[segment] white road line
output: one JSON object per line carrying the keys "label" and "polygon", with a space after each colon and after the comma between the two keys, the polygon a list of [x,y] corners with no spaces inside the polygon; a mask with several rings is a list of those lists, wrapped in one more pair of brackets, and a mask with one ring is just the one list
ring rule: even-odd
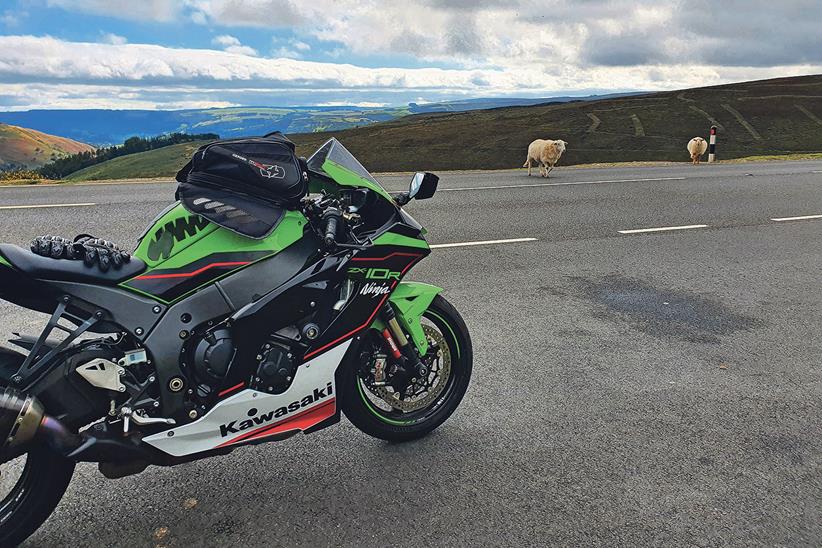
{"label": "white road line", "polygon": [[461,247],[485,245],[504,244],[519,243],[537,241],[537,238],[518,238],[514,239],[509,239],[465,242],[442,244],[436,244],[429,246],[432,248],[446,248]]}
{"label": "white road line", "polygon": [[639,229],[623,230],[617,231],[621,234],[633,234],[657,232],[670,231],[693,229],[702,228],[707,228],[709,225],[701,224],[694,225],[688,225],[674,226],[650,228]]}
{"label": "white road line", "polygon": [[83,207],[96,206],[96,203],[73,203],[71,204],[50,204],[28,205],[0,206],[0,210],[28,209],[49,208],[77,207]]}
{"label": "white road line", "polygon": [[822,170],[815,170],[817,171],[813,171],[811,172],[817,174],[822,173]]}
{"label": "white road line", "polygon": [[808,220],[813,219],[822,219],[822,215],[806,215],[804,216],[787,217],[779,218],[771,218],[771,221],[779,222],[788,221]]}
{"label": "white road line", "polygon": [[686,177],[664,177],[662,178],[627,179],[617,180],[589,181],[566,182],[546,183],[507,185],[472,187],[444,188],[438,189],[438,192],[465,191],[503,189],[530,188],[541,187],[587,185],[614,183],[645,182],[668,181],[675,181],[686,180]]}

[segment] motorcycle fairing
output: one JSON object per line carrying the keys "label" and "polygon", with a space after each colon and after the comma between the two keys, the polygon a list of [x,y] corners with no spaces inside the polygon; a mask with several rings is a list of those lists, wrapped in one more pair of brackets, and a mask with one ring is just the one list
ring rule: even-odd
{"label": "motorcycle fairing", "polygon": [[[410,334],[412,339],[420,354],[424,356],[428,350],[428,341],[422,328],[421,319],[423,314],[430,306],[435,298],[443,289],[429,284],[414,282],[401,282],[394,291],[389,299],[394,309],[401,327]],[[382,330],[384,326],[379,325],[377,329]]]}
{"label": "motorcycle fairing", "polygon": [[337,413],[335,374],[351,343],[350,339],[322,353],[300,366],[290,387],[282,394],[270,394],[249,389],[240,391],[221,401],[199,420],[146,437],[143,441],[168,454],[178,457],[236,445],[256,442],[262,439],[305,431],[327,420]]}
{"label": "motorcycle fairing", "polygon": [[[345,265],[349,278],[359,282],[355,287],[356,294],[347,304],[340,315],[332,323],[319,339],[313,344],[305,356],[306,359],[316,355],[345,339],[352,337],[361,331],[371,326],[378,313],[409,269],[427,254],[413,250],[403,251],[375,247],[357,254]],[[372,271],[395,273],[399,275],[395,278],[373,281],[366,278],[355,278],[351,270],[362,267]]]}
{"label": "motorcycle fairing", "polygon": [[178,202],[156,220],[153,228],[142,237],[134,254],[148,265],[147,270],[121,284],[123,288],[149,296],[161,302],[169,303],[178,301],[202,287],[276,254],[303,238],[308,223],[302,213],[295,211],[286,212],[275,231],[263,239],[251,239],[209,222],[200,216],[191,214]]}
{"label": "motorcycle fairing", "polygon": [[174,302],[200,287],[216,281],[237,270],[274,255],[271,251],[259,251],[257,252],[236,252],[214,253],[201,258],[179,268],[158,268],[135,277],[124,283],[123,287],[129,288],[144,294],[151,295],[163,302]]}

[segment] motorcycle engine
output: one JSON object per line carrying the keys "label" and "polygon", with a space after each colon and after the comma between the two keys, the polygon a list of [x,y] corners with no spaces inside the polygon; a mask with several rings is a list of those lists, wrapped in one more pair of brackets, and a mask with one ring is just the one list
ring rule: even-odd
{"label": "motorcycle engine", "polygon": [[[256,353],[256,368],[251,387],[260,391],[277,394],[286,391],[293,380],[298,365],[295,360],[291,345],[299,345],[299,341],[303,338],[302,331],[307,333],[306,338],[312,338],[318,330],[316,324],[307,324],[301,329],[297,326],[290,326],[272,334],[270,338]],[[203,334],[200,339],[195,339],[189,347],[189,355],[190,372],[196,381],[199,396],[204,397],[212,393],[213,387],[221,384],[237,354],[237,350],[229,329],[219,328]]]}
{"label": "motorcycle engine", "polygon": [[277,394],[284,392],[290,385],[296,372],[297,365],[289,348],[282,344],[272,341],[265,344],[258,356],[259,361],[254,388],[261,391]]}
{"label": "motorcycle engine", "polygon": [[195,346],[193,356],[194,372],[198,382],[208,385],[218,384],[226,375],[229,367],[234,358],[236,351],[229,329],[219,329],[214,331],[207,332],[203,338]]}

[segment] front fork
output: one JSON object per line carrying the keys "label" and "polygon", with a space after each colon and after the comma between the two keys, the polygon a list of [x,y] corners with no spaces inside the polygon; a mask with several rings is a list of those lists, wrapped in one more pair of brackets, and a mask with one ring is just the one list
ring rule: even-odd
{"label": "front fork", "polygon": [[384,342],[398,367],[404,371],[394,371],[401,374],[413,383],[426,379],[429,373],[428,368],[421,359],[415,347],[407,338],[398,321],[395,313],[390,303],[386,302],[381,313],[382,318],[386,326],[381,333]]}

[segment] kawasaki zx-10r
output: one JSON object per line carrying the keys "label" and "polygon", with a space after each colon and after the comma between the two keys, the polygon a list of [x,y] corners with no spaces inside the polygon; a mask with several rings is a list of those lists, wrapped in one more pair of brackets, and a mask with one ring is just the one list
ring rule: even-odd
{"label": "kawasaki zx-10r", "polygon": [[170,466],[229,452],[240,446],[281,440],[299,432],[310,433],[339,422],[341,411],[363,432],[388,441],[414,440],[432,431],[453,413],[466,392],[472,368],[472,344],[464,321],[433,285],[402,281],[411,268],[430,253],[423,228],[401,207],[413,199],[431,198],[437,187],[436,175],[417,173],[408,192],[389,194],[338,141],[331,139],[308,160],[293,156],[294,144],[279,135],[219,142],[203,146],[179,176],[178,201],[159,215],[130,254],[101,239],[85,236],[72,241],[48,236],[34,240],[31,250],[0,244],[0,298],[52,316],[40,336],[17,335],[10,342],[22,351],[0,350],[0,546],[16,545],[35,531],[50,515],[68,486],[77,462],[96,462],[106,478],[119,478],[143,471],[149,465]]}

